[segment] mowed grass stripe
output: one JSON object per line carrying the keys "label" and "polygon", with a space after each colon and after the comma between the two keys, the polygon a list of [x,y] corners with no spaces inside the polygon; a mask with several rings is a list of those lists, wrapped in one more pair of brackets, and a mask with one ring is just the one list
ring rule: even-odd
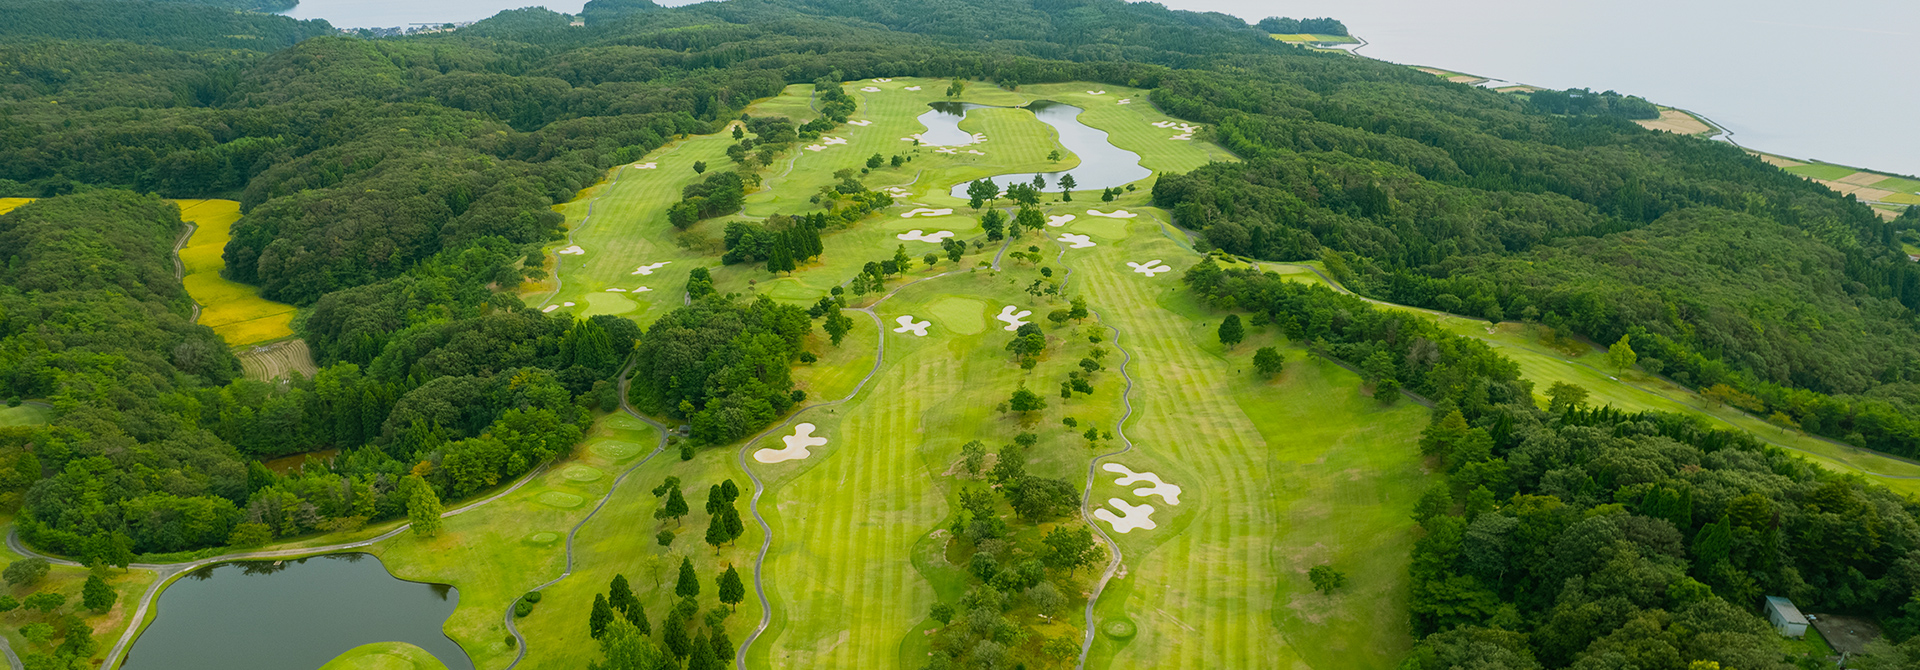
{"label": "mowed grass stripe", "polygon": [[[1125,334],[1123,340],[1134,355],[1137,418],[1128,430],[1138,450],[1160,453],[1194,471],[1205,484],[1181,504],[1202,506],[1190,526],[1158,547],[1130,559],[1137,607],[1128,606],[1141,632],[1115,659],[1114,667],[1263,667],[1291,652],[1269,620],[1265,596],[1274,578],[1260,530],[1270,528],[1274,520],[1263,469],[1255,466],[1264,445],[1244,438],[1260,434],[1224,393],[1225,381],[1217,363],[1191,345],[1192,324],[1159,307],[1147,287],[1164,290],[1167,284],[1113,269],[1119,254],[1094,254],[1097,262],[1081,264],[1092,300]],[[1138,552],[1155,531],[1137,531],[1143,540],[1120,535],[1122,544]]]}

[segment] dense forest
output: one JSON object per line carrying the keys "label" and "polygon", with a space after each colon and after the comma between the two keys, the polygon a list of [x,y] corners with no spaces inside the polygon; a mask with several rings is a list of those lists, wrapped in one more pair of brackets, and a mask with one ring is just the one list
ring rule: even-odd
{"label": "dense forest", "polygon": [[1184,283],[1214,306],[1248,310],[1295,341],[1312,342],[1315,352],[1359,368],[1375,387],[1407,389],[1437,403],[1420,447],[1447,475],[1421,496],[1415,514],[1423,532],[1413,553],[1411,621],[1421,641],[1406,666],[1415,670],[1575,668],[1582,670],[1685,667],[1698,660],[1744,670],[1788,670],[1797,666],[1776,646],[1777,635],[1758,614],[1764,595],[1787,595],[1803,608],[1871,613],[1908,652],[1920,649],[1920,506],[1857,478],[1839,477],[1743,432],[1713,429],[1697,418],[1590,406],[1577,386],[1555,387],[1551,407],[1541,410],[1516,365],[1476,340],[1450,334],[1428,320],[1376,308],[1359,298],[1247,270],[1223,270],[1209,258],[1186,273]]}
{"label": "dense forest", "polygon": [[[1153,198],[1216,249],[1271,260],[1322,260],[1341,282],[1366,295],[1493,319],[1527,319],[1606,343],[1629,337],[1647,368],[1822,434],[1902,454],[1920,454],[1920,270],[1897,249],[1898,223],[1724,144],[1639,129],[1636,98],[1578,91],[1521,98],[1440,80],[1399,66],[1302,49],[1270,39],[1268,27],[1335,32],[1338,22],[1248,24],[1234,17],[1105,0],[738,0],[666,10],[644,0],[592,0],[583,27],[544,9],[513,10],[456,32],[377,40],[338,35],[329,25],[199,4],[0,0],[0,195],[44,198],[0,218],[0,381],[7,396],[52,403],[51,425],[0,432],[0,502],[19,508],[23,536],[39,548],[104,562],[344,528],[405,514],[413,475],[451,499],[512,479],[571,447],[593,412],[618,406],[616,373],[636,359],[636,399],[649,410],[688,420],[703,442],[724,442],[800,402],[784,369],[812,322],[803,310],[703,294],[644,333],[627,319],[554,317],[527,308],[506,289],[547,271],[539,247],[562,233],[552,204],[682,134],[723,131],[748,103],[796,84],[894,76],[960,77],[1005,86],[1081,80],[1154,89],[1151,101],[1245,159],[1160,178]],[[1440,403],[1426,446],[1449,477],[1423,504],[1413,606],[1419,667],[1674,667],[1682,659],[1719,659],[1744,670],[1779,666],[1753,642],[1755,593],[1881,616],[1900,640],[1920,627],[1912,504],[1727,434],[1661,415],[1624,415],[1572,401],[1542,412],[1512,366],[1481,346],[1347,298],[1203,265],[1188,281],[1222,307],[1244,308],[1386,382]],[[229,276],[304,309],[296,325],[323,369],[286,385],[249,382],[211,331],[195,325],[167,253],[183,226],[171,204],[146,194],[240,199],[244,212],[225,255]],[[860,219],[879,201],[856,182],[758,229],[740,228],[738,261],[801,252],[820,230]],[[680,195],[692,220],[726,210],[766,151],[837,125],[830,93],[821,116],[794,127],[750,120],[734,166]],[[339,448],[335,462],[274,474],[260,458]]]}

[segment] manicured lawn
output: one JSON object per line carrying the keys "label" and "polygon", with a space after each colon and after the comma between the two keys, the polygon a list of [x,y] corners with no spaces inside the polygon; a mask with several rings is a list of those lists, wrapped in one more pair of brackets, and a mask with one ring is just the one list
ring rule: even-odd
{"label": "manicured lawn", "polygon": [[51,408],[38,405],[23,404],[17,407],[5,408],[0,408],[0,427],[9,426],[39,425],[44,424],[51,420],[53,411]]}
{"label": "manicured lawn", "polygon": [[414,645],[398,642],[383,642],[359,646],[344,653],[322,666],[319,670],[443,670],[447,667],[431,654]]}
{"label": "manicured lawn", "polygon": [[[52,654],[52,646],[35,645],[19,634],[19,627],[38,622],[53,623],[62,616],[69,613],[80,615],[84,623],[91,628],[97,651],[91,657],[94,663],[102,662],[114,644],[125,631],[132,612],[138,608],[139,599],[153,582],[154,575],[151,571],[110,569],[103,576],[117,592],[118,600],[109,611],[97,614],[82,607],[82,589],[91,571],[85,568],[54,565],[44,580],[31,586],[0,585],[0,593],[19,600],[35,592],[49,591],[64,594],[67,603],[61,608],[45,614],[23,608],[0,614],[0,632],[17,655],[23,656],[30,653]],[[0,545],[0,565],[24,558]],[[13,518],[9,515],[0,519],[0,532],[10,531]]]}

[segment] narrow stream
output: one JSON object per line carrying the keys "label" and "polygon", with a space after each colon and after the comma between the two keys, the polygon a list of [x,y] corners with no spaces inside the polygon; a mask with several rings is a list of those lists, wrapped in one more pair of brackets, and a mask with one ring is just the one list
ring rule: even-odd
{"label": "narrow stream", "polygon": [[[1060,177],[1071,174],[1075,181],[1075,191],[1097,190],[1125,185],[1152,176],[1152,171],[1140,165],[1140,155],[1113,145],[1108,139],[1108,132],[1081,123],[1077,118],[1084,109],[1066,104],[1042,100],[1021,107],[1034,113],[1037,119],[1056,129],[1062,145],[1080,159],[1080,165],[1070,170],[1038,173],[1021,173],[994,175],[991,179],[1002,188],[1015,183],[1031,183],[1037,174],[1045,183],[1045,190],[1058,191]],[[929,105],[934,108],[918,118],[929,130],[921,136],[923,146],[959,146],[973,143],[973,136],[957,127],[967,111],[988,106],[969,103],[936,102]],[[954,185],[951,194],[966,199],[967,183]]]}
{"label": "narrow stream", "polygon": [[132,646],[123,670],[313,670],[354,647],[373,642],[393,641],[411,643],[433,654],[451,670],[473,670],[472,662],[462,649],[441,630],[458,603],[458,592],[450,586],[409,582],[395,578],[372,555],[356,553],[283,561],[259,561],[217,564],[187,574],[163,591],[155,619]]}

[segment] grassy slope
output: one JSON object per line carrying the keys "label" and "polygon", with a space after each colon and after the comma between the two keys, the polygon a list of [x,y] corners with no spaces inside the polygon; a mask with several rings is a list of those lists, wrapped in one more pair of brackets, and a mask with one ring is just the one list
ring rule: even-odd
{"label": "grassy slope", "polygon": [[290,324],[296,310],[294,306],[260,298],[257,287],[227,280],[219,275],[225,265],[221,254],[230,238],[230,228],[241,216],[238,202],[227,200],[176,200],[184,220],[198,226],[186,245],[180,249],[179,255],[185,270],[183,282],[191,297],[203,307],[199,323],[210,326],[231,346],[244,346],[288,337],[293,334]]}
{"label": "grassy slope", "polygon": [[[109,570],[105,577],[118,594],[118,602],[106,613],[97,615],[81,607],[82,588],[90,573],[86,568],[57,566],[52,567],[46,579],[29,589],[0,585],[0,593],[19,599],[39,591],[55,591],[65,595],[67,605],[47,615],[21,608],[0,615],[0,631],[16,654],[24,656],[29,653],[51,653],[53,648],[36,646],[19,635],[18,630],[21,626],[37,622],[53,623],[62,615],[69,612],[82,615],[83,620],[91,629],[97,648],[92,657],[94,663],[100,663],[128,624],[127,618],[138,606],[139,598],[153,581],[154,573],[143,570]],[[24,558],[0,545],[0,563],[9,563]],[[0,532],[11,529],[11,515],[0,520]]]}
{"label": "grassy slope", "polygon": [[319,670],[445,670],[446,666],[428,652],[411,644],[396,642],[382,642],[359,646],[344,653],[322,666]]}
{"label": "grassy slope", "polygon": [[[565,535],[610,488],[614,478],[653,451],[658,433],[633,418],[617,414],[602,418],[572,455],[544,471],[536,480],[503,499],[446,520],[443,534],[425,541],[407,533],[370,548],[398,578],[450,584],[459,590],[459,605],[444,627],[449,636],[465,649],[479,669],[502,668],[514,659],[516,651],[507,647],[503,615],[514,600],[537,585],[560,576],[565,564]],[[560,621],[579,629],[583,609],[556,608],[550,600],[543,603],[519,625],[532,636],[535,621]],[[542,502],[550,492],[577,496],[581,502],[571,508]],[[584,467],[600,475],[584,482],[577,474]],[[541,532],[558,535],[548,542],[534,538]],[[632,493],[634,487],[621,487],[620,494]],[[539,664],[530,667],[556,667]]]}

